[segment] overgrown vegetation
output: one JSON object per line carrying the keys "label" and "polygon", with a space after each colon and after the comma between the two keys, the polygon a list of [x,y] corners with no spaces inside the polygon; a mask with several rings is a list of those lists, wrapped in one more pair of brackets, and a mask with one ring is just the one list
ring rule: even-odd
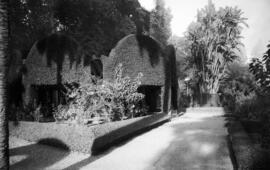
{"label": "overgrown vegetation", "polygon": [[71,86],[65,85],[68,92],[66,95],[68,99],[68,105],[59,105],[54,114],[56,120],[60,121],[64,120],[65,121],[73,122],[81,124],[96,124],[106,122],[121,120],[141,116],[146,114],[147,110],[145,106],[142,101],[144,95],[137,92],[137,88],[138,88],[141,82],[142,74],[140,74],[133,80],[127,76],[123,78],[123,69],[121,64],[115,69],[114,78],[111,82],[95,78],[95,77],[87,75],[86,74],[85,79],[77,88],[75,85]]}
{"label": "overgrown vegetation", "polygon": [[157,40],[164,46],[166,46],[168,43],[168,39],[170,38],[171,34],[171,29],[170,24],[172,19],[172,15],[169,8],[165,8],[165,1],[163,0],[155,0],[156,5],[155,9],[152,10],[150,14],[150,25],[149,34]]}
{"label": "overgrown vegetation", "polygon": [[254,110],[251,108],[254,107],[254,100],[256,97],[256,93],[255,91],[256,85],[254,82],[254,76],[250,73],[248,69],[249,69],[247,65],[240,63],[236,62],[228,66],[226,71],[225,76],[221,83],[220,93],[222,94],[222,102],[223,106],[227,109],[227,111],[236,115],[239,117],[248,117],[252,114]]}
{"label": "overgrown vegetation", "polygon": [[[140,4],[138,0],[75,0],[56,0],[52,1],[48,0],[10,0],[9,3],[9,51],[10,56],[7,59],[8,69],[18,81],[14,81],[10,76],[7,77],[9,85],[8,93],[12,95],[15,90],[17,92],[16,97],[9,98],[9,104],[18,107],[22,107],[22,94],[24,89],[21,85],[22,71],[15,72],[15,70],[23,70],[23,61],[27,56],[31,48],[36,41],[41,41],[42,46],[49,50],[48,58],[59,58],[59,53],[66,52],[62,43],[58,43],[54,40],[54,45],[51,43],[47,44],[44,40],[51,35],[63,35],[75,40],[77,45],[76,50],[77,54],[83,57],[88,64],[94,59],[96,59],[103,55],[108,56],[109,53],[119,40],[129,34],[150,35],[161,41],[162,45],[166,45],[167,41],[171,34],[170,27],[171,16],[169,10],[165,8],[164,0],[156,0],[156,8],[151,11],[146,11]],[[64,49],[62,50],[51,50],[55,48],[47,48],[51,46],[55,47],[55,45],[60,46],[54,49]],[[15,62],[12,60],[19,60],[19,64],[10,67]],[[72,49],[76,47],[68,45]],[[20,86],[21,90],[18,90],[17,86]],[[26,72],[24,67],[24,73]],[[73,57],[78,58],[78,56]]]}
{"label": "overgrown vegetation", "polygon": [[262,120],[263,121],[268,123],[266,124],[270,124],[270,44],[266,47],[268,48],[261,59],[257,58],[252,60],[252,61],[249,66],[250,71],[254,76],[255,81],[256,85],[257,102],[261,102],[257,105],[259,105],[257,112]]}
{"label": "overgrown vegetation", "polygon": [[209,0],[209,4],[203,9],[198,11],[197,20],[190,25],[184,37],[172,37],[170,40],[177,48],[178,81],[180,89],[180,95],[179,99],[181,107],[185,107],[202,105],[203,106],[208,105],[207,98],[204,94],[218,94],[217,100],[225,109],[227,113],[241,121],[246,121],[262,125],[253,130],[260,136],[257,140],[264,147],[269,147],[270,139],[270,45],[268,45],[268,49],[264,55],[252,60],[250,64],[244,64],[243,59],[245,58],[241,41],[241,33],[243,26],[247,26],[245,22],[247,20],[242,17],[242,11],[237,8],[227,7],[216,10],[213,3]]}
{"label": "overgrown vegetation", "polygon": [[[187,73],[183,79],[187,77],[190,79],[189,84],[190,91],[194,97],[195,101],[198,105],[204,105],[209,95],[209,103],[212,96],[216,98],[217,95],[220,88],[220,81],[224,78],[226,67],[240,56],[237,54],[241,45],[241,35],[242,27],[247,24],[245,22],[246,19],[242,17],[242,10],[231,7],[227,7],[216,9],[213,3],[210,0],[208,5],[202,9],[198,11],[196,22],[191,23],[183,40],[179,39],[179,43],[181,52],[177,53],[183,56],[184,60],[184,70]],[[179,64],[180,68],[181,64]]]}
{"label": "overgrown vegetation", "polygon": [[110,51],[120,39],[129,34],[149,34],[153,36],[163,43],[166,43],[171,34],[170,27],[171,15],[169,10],[165,8],[165,4],[164,0],[156,0],[156,8],[148,13],[140,4],[138,0],[75,0],[56,0],[52,1],[48,0],[10,0],[9,5],[10,23],[10,50],[19,52],[25,59],[34,42],[54,33],[61,33],[75,39],[79,44],[83,53],[88,56],[96,55],[98,57],[102,55],[108,55]]}
{"label": "overgrown vegetation", "polygon": [[[259,138],[255,138],[256,142],[260,143],[263,148],[269,148],[270,138],[270,85],[269,86],[270,80],[270,45],[268,45],[268,49],[262,58],[254,58],[251,63],[247,66],[240,64],[234,64],[229,67],[226,73],[226,77],[221,84],[222,94],[223,97],[222,100],[223,105],[229,113],[233,116],[244,122],[257,122],[260,126],[257,127],[257,129],[251,129],[259,134]],[[244,123],[249,132],[250,130],[249,123]],[[253,128],[256,126],[252,126]]]}

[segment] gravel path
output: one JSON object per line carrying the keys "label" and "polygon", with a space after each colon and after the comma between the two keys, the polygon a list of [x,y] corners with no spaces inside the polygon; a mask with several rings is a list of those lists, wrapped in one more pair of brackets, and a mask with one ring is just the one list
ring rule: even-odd
{"label": "gravel path", "polygon": [[66,169],[74,170],[78,169],[93,170],[155,170],[153,169],[162,170],[231,170],[233,169],[227,144],[227,131],[225,127],[225,122],[222,109],[218,108],[202,108],[198,109],[188,109],[186,115],[175,118],[170,122],[134,138],[125,143],[110,150],[98,156],[91,157],[87,154],[75,153],[70,153],[50,147],[26,142],[15,138],[11,139],[11,149],[10,151],[11,169]]}

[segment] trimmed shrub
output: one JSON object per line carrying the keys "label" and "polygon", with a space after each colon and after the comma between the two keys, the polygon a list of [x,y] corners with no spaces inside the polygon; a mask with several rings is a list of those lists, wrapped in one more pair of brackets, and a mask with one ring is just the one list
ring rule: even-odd
{"label": "trimmed shrub", "polygon": [[146,131],[163,123],[169,121],[170,117],[165,113],[158,114],[120,121],[113,122],[92,126],[78,125],[62,123],[53,123],[55,122],[45,123],[29,122],[21,121],[17,124],[14,124],[14,122],[10,122],[9,125],[10,135],[26,140],[54,146],[59,147],[59,144],[72,151],[77,151],[90,154],[100,150],[105,149],[113,144],[133,136],[141,132]]}

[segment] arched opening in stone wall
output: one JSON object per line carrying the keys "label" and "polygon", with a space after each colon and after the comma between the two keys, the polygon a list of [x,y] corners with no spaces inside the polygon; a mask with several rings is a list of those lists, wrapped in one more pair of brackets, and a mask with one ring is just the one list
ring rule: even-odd
{"label": "arched opening in stone wall", "polygon": [[35,108],[39,108],[40,115],[41,115],[45,118],[53,118],[53,112],[56,107],[61,104],[63,105],[67,103],[64,93],[65,88],[61,85],[32,85],[33,90],[35,91],[34,100],[34,106]]}
{"label": "arched opening in stone wall", "polygon": [[148,112],[152,113],[155,112],[161,112],[162,108],[162,100],[161,102],[162,97],[161,96],[162,92],[161,88],[162,86],[145,85],[138,87],[138,92],[144,94],[145,96],[144,101],[148,107]]}

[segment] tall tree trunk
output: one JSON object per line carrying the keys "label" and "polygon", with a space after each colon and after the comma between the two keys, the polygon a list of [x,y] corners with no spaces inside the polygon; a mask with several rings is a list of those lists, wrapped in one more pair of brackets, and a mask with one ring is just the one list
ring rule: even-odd
{"label": "tall tree trunk", "polygon": [[8,122],[6,112],[6,62],[6,58],[8,39],[8,26],[7,22],[8,18],[7,11],[7,7],[8,1],[6,0],[1,0],[0,3],[0,169],[9,169],[9,165],[8,144]]}

